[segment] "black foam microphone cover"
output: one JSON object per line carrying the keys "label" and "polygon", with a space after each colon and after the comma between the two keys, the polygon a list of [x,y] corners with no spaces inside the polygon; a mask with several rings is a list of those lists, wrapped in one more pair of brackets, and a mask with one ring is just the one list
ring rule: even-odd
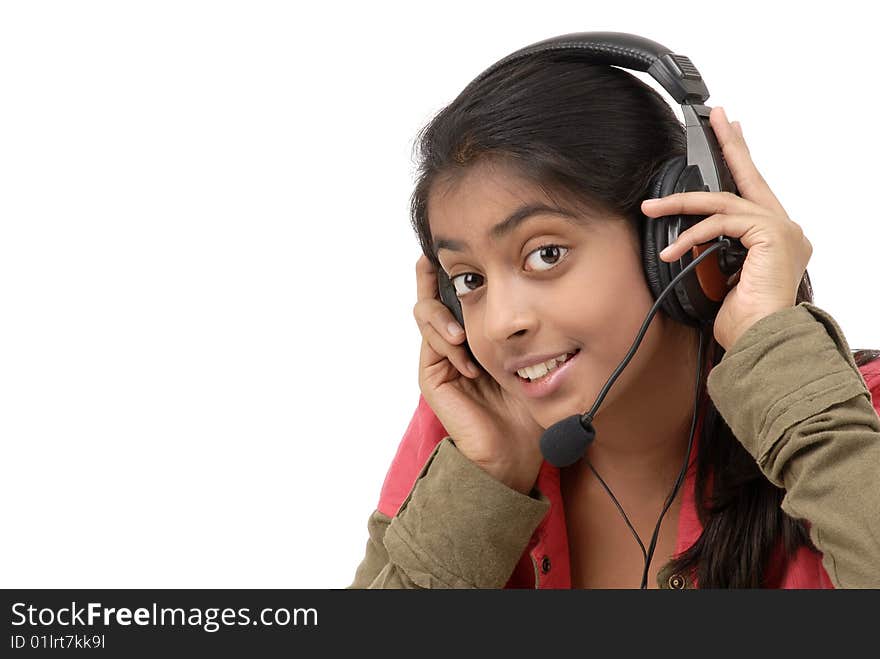
{"label": "black foam microphone cover", "polygon": [[581,458],[590,444],[595,439],[595,430],[592,423],[582,420],[582,415],[573,415],[554,424],[545,430],[541,437],[540,446],[542,454],[547,461],[554,466],[559,468],[568,466]]}

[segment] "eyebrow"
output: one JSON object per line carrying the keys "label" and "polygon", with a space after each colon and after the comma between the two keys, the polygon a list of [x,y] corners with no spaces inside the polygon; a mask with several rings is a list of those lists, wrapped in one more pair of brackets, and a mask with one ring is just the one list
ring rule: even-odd
{"label": "eyebrow", "polygon": [[[489,236],[495,240],[499,239],[512,232],[526,220],[538,214],[553,214],[564,218],[571,222],[576,221],[576,215],[569,211],[541,203],[523,204],[506,218],[494,226],[489,232]],[[469,247],[465,241],[438,237],[435,241],[435,247],[434,252],[436,256],[441,248],[460,252]]]}

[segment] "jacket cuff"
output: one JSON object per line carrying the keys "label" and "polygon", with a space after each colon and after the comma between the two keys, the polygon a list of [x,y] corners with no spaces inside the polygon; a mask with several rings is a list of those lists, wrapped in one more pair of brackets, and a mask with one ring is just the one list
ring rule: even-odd
{"label": "jacket cuff", "polygon": [[707,390],[720,414],[736,436],[774,484],[784,488],[781,476],[771,477],[767,468],[772,453],[778,449],[777,444],[787,430],[805,419],[858,395],[865,395],[870,402],[870,394],[841,329],[830,315],[809,302],[802,302],[795,306],[778,311],[757,321],[739,337],[708,375]]}
{"label": "jacket cuff", "polygon": [[506,584],[535,530],[550,508],[549,498],[534,488],[529,496],[510,488],[487,473],[460,452],[447,435],[435,448],[386,532],[385,545],[391,560],[402,568],[414,582],[425,588],[501,588]]}

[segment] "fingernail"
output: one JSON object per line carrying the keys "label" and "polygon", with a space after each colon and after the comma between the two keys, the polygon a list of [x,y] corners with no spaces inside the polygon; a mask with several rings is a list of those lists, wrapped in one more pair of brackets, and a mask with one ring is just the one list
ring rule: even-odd
{"label": "fingernail", "polygon": [[468,370],[471,374],[475,376],[479,375],[479,371],[475,364],[471,362],[468,362],[468,367],[467,365]]}
{"label": "fingernail", "polygon": [[661,199],[657,198],[653,198],[651,199],[647,199],[643,201],[643,205],[645,204],[649,205],[656,204]]}
{"label": "fingernail", "polygon": [[458,336],[462,334],[464,330],[456,323],[452,322],[448,324],[448,330],[450,334],[454,336]]}
{"label": "fingernail", "polygon": [[727,120],[727,116],[725,111],[723,107],[719,106],[722,117],[726,122]]}
{"label": "fingernail", "polygon": [[665,257],[666,255],[670,253],[672,246],[671,244],[659,252],[660,257]]}

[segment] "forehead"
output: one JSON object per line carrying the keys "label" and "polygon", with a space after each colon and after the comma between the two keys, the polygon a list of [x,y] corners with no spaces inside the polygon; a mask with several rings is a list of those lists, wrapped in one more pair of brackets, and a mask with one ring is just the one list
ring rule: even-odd
{"label": "forehead", "polygon": [[428,199],[428,217],[432,235],[457,235],[492,224],[512,209],[525,203],[542,202],[552,205],[557,205],[538,184],[524,176],[510,165],[498,160],[484,159],[472,165],[466,170],[451,177],[437,180],[432,187]]}
{"label": "forehead", "polygon": [[495,159],[476,162],[467,169],[432,184],[427,203],[429,230],[434,254],[438,256],[445,249],[456,251],[481,252],[493,249],[492,244],[518,234],[519,227],[537,225],[549,229],[548,222],[566,224],[566,231],[586,232],[605,231],[609,213],[599,210],[599,205],[592,204],[568,191],[553,187],[545,188],[521,172],[507,161]]}

